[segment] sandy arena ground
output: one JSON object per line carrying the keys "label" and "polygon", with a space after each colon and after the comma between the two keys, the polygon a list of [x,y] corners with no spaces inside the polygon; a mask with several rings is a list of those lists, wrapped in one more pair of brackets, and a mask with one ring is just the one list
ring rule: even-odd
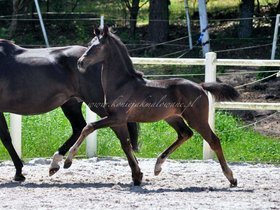
{"label": "sandy arena ground", "polygon": [[140,166],[144,175],[143,182],[140,187],[132,185],[130,169],[126,160],[119,158],[94,158],[90,159],[75,160],[69,170],[62,169],[52,177],[47,176],[50,160],[42,159],[36,159],[25,164],[24,169],[26,176],[26,181],[22,183],[11,181],[14,174],[14,167],[10,161],[0,163],[0,209],[95,209],[167,209],[256,209],[280,209],[280,166],[258,164],[254,165],[245,163],[230,165],[238,181],[238,187],[230,188],[227,180],[223,175],[218,163],[214,161],[178,161],[168,160],[163,167],[162,173],[158,176],[153,176],[153,169],[156,159],[139,159]]}

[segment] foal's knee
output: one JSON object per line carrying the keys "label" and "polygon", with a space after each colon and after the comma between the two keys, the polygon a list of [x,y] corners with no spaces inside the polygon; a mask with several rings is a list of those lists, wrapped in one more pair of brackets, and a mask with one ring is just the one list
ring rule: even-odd
{"label": "foal's knee", "polygon": [[92,123],[88,124],[83,128],[81,135],[82,134],[84,136],[86,136],[93,132],[94,131],[94,127]]}

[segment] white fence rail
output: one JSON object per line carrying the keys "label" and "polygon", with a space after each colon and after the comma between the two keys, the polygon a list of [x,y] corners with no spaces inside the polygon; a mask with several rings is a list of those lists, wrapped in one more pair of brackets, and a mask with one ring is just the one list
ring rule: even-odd
{"label": "white fence rail", "polygon": [[[206,53],[206,59],[187,59],[165,58],[144,58],[132,57],[133,64],[142,64],[165,65],[205,65],[205,73],[206,77],[204,81],[211,82],[216,80],[216,66],[271,66],[280,67],[280,60],[260,60],[238,59],[216,59],[216,54],[212,52]],[[209,123],[214,130],[214,118],[215,108],[221,109],[256,110],[280,110],[280,103],[264,103],[224,102],[215,103],[211,98],[209,95],[210,110],[209,115]],[[17,115],[16,120],[11,120],[11,124],[15,123],[17,125],[11,125],[11,132],[13,137],[15,141],[17,153],[21,155],[21,125],[21,121]],[[89,148],[88,152],[88,156],[97,155],[96,138],[92,138],[96,140],[87,141],[87,148]],[[207,143],[204,143],[203,156],[204,159],[213,158],[213,153]],[[11,114],[11,118],[13,118],[13,114]],[[94,117],[90,119],[95,119]],[[95,150],[91,152],[90,150]]]}
{"label": "white fence rail", "polygon": [[217,102],[216,101],[215,106],[217,109],[232,110],[276,110],[280,111],[280,103],[261,103],[243,102]]}

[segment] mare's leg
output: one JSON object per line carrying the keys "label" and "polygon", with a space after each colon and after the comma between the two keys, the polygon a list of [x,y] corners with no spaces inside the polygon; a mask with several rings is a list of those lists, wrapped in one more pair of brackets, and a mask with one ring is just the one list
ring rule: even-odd
{"label": "mare's leg", "polygon": [[95,122],[87,124],[82,131],[82,132],[75,144],[72,146],[70,150],[67,158],[64,163],[64,168],[68,168],[71,166],[73,157],[77,154],[78,150],[78,149],[86,137],[95,130],[96,130],[100,128],[111,127],[125,125],[126,123],[124,120],[123,122],[123,118],[114,115],[110,115],[108,116],[103,118]]}
{"label": "mare's leg", "polygon": [[180,117],[172,117],[165,120],[171,126],[174,128],[178,135],[178,137],[176,141],[162,153],[159,156],[156,163],[154,171],[155,175],[158,175],[161,171],[162,170],[161,166],[165,161],[169,155],[173,152],[182,144],[190,138],[193,134],[192,130],[185,124],[184,120]]}
{"label": "mare's leg", "polygon": [[185,112],[183,114],[184,117],[187,121],[190,127],[191,127],[201,134],[202,137],[207,141],[211,148],[215,153],[218,159],[224,174],[231,184],[231,187],[237,186],[237,179],[233,178],[233,174],[226,161],[223,152],[221,145],[220,140],[211,129],[208,123],[208,106],[204,107],[206,108],[200,109],[194,109],[190,112],[189,113]]}
{"label": "mare's leg", "polygon": [[25,178],[22,174],[22,170],[23,164],[21,160],[15,150],[13,144],[12,146],[12,141],[8,128],[5,118],[3,114],[4,113],[0,113],[0,137],[2,141],[3,144],[7,150],[13,162],[16,169],[16,173],[14,177],[14,180],[17,181],[24,181],[25,179]]}
{"label": "mare's leg", "polygon": [[86,123],[81,110],[82,103],[81,102],[77,102],[76,99],[75,99],[67,101],[65,104],[64,103],[61,107],[63,111],[65,116],[66,116],[70,123],[72,128],[72,134],[70,138],[62,145],[54,155],[50,166],[49,173],[50,176],[54,174],[59,170],[60,166],[59,167],[59,162],[62,161],[63,157],[69,150],[74,144],[75,142],[78,138],[81,133],[82,129],[86,126]]}
{"label": "mare's leg", "polygon": [[129,134],[128,129],[126,125],[121,125],[123,126],[113,127],[112,128],[112,129],[120,140],[122,148],[128,160],[132,173],[132,177],[133,181],[136,186],[140,185],[142,181],[143,175],[138,164],[138,162],[136,158],[133,153],[132,146],[129,139]]}
{"label": "mare's leg", "polygon": [[137,123],[127,123],[127,124],[129,135],[130,142],[132,146],[133,151],[137,152],[139,151],[138,142],[139,126]]}

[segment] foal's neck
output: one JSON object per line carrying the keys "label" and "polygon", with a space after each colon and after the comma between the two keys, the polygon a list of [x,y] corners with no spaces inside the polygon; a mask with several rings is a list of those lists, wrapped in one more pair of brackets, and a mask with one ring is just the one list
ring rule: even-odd
{"label": "foal's neck", "polygon": [[134,69],[132,62],[128,54],[127,53],[120,50],[118,46],[112,46],[107,58],[104,62],[102,76],[102,83],[105,91],[109,91],[110,90],[115,91],[120,87],[130,82],[137,80],[137,77],[140,77]]}

